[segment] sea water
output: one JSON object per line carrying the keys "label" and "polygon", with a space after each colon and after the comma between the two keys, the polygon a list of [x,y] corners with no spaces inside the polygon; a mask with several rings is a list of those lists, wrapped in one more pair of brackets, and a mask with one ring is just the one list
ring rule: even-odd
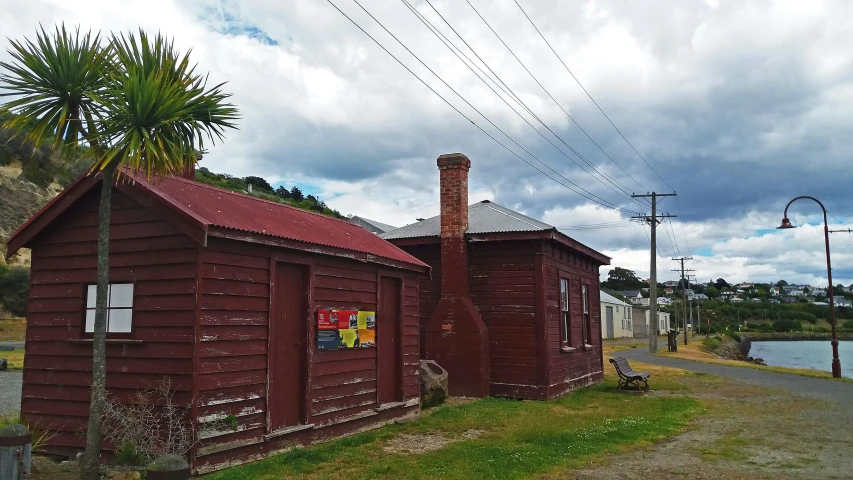
{"label": "sea water", "polygon": [[[752,341],[749,355],[755,358],[762,358],[767,365],[774,366],[823,370],[831,373],[832,350],[830,340],[823,341]],[[853,379],[853,341],[839,341],[839,356],[842,368],[842,376]]]}

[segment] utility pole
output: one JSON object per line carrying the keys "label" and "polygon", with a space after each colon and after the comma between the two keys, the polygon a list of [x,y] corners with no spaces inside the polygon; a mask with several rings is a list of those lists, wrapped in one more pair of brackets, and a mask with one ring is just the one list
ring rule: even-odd
{"label": "utility pole", "polygon": [[[690,300],[690,336],[696,339],[696,325],[693,321],[693,300]],[[687,288],[690,288],[690,277],[696,278],[696,275],[687,275]],[[699,312],[699,305],[696,305],[696,311]]]}
{"label": "utility pole", "polygon": [[656,228],[663,220],[661,219],[676,217],[673,215],[657,215],[657,205],[658,197],[676,196],[676,193],[666,194],[659,194],[652,192],[651,194],[639,195],[632,195],[633,198],[651,198],[651,216],[644,215],[632,217],[632,218],[641,219],[649,224],[651,229],[651,234],[650,241],[651,245],[649,307],[649,312],[650,316],[649,323],[650,330],[649,335],[649,349],[650,353],[657,353],[657,347],[657,274],[656,265],[657,257],[656,234]]}
{"label": "utility pole", "polygon": [[[673,258],[672,260],[680,262],[681,266],[680,268],[681,276],[682,304],[682,316],[684,332],[683,335],[684,341],[684,345],[688,345],[687,328],[687,322],[686,289],[687,281],[685,277],[685,272],[692,271],[696,271],[694,270],[684,268],[684,262],[692,259],[692,257],[682,257],[680,258]],[[680,270],[678,269],[672,271],[678,272]]]}

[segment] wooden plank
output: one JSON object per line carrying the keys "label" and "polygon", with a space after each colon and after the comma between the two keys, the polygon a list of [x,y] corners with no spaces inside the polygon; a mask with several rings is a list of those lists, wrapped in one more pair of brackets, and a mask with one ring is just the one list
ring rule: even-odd
{"label": "wooden plank", "polygon": [[250,370],[261,370],[267,368],[266,355],[252,355],[250,356],[218,357],[210,358],[200,358],[196,370],[198,374],[208,374],[222,372],[236,372]]}
{"label": "wooden plank", "polygon": [[199,391],[210,390],[251,385],[266,384],[266,370],[259,370],[245,371],[225,372],[220,372],[209,374],[202,374],[197,376],[197,387]]}
{"label": "wooden plank", "polygon": [[266,325],[268,321],[268,316],[267,312],[242,311],[222,311],[210,310],[201,312],[201,325],[221,325],[228,326],[251,325]]}
{"label": "wooden plank", "polygon": [[221,265],[204,263],[202,267],[202,275],[204,279],[218,279],[242,281],[261,283],[269,285],[269,269],[263,269],[239,266]]}
{"label": "wooden plank", "polygon": [[269,301],[268,297],[253,297],[237,295],[212,295],[202,294],[200,304],[202,310],[225,310],[246,311],[267,312],[269,309]]}
{"label": "wooden plank", "polygon": [[267,344],[266,340],[244,340],[240,341],[218,341],[204,342],[198,347],[200,357],[216,357],[240,355],[249,355],[266,354],[267,348]]}

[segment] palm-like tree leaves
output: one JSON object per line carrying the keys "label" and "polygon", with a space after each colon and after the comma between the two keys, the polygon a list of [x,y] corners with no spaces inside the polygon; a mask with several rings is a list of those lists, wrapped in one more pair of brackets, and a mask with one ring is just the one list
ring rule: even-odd
{"label": "palm-like tree leaves", "polygon": [[72,34],[62,25],[51,36],[42,28],[37,32],[36,41],[26,39],[22,42],[11,41],[12,48],[8,51],[14,60],[10,63],[0,61],[0,66],[5,72],[0,75],[0,79],[6,92],[0,93],[0,97],[13,97],[2,109],[16,115],[5,126],[18,130],[29,124],[31,128],[27,138],[37,144],[49,138],[56,150],[77,146],[81,136],[87,136],[92,144],[97,143],[95,121],[103,116],[103,107],[92,99],[104,90],[104,80],[113,64],[111,57],[111,48],[102,46],[99,34],[81,33],[78,29]]}
{"label": "palm-like tree leaves", "polygon": [[112,37],[111,44],[114,49],[115,67],[106,82],[107,86],[97,100],[110,114],[103,119],[101,133],[110,146],[95,166],[102,169],[111,164],[126,166],[132,171],[143,170],[149,174],[163,174],[183,171],[196,160],[196,152],[204,149],[205,137],[212,142],[223,137],[225,128],[234,128],[234,121],[238,118],[236,107],[224,101],[231,95],[222,93],[221,84],[208,89],[204,78],[194,73],[195,67],[190,65],[189,53],[181,55],[167,39],[158,33],[153,39],[140,30],[138,37],[132,34]]}

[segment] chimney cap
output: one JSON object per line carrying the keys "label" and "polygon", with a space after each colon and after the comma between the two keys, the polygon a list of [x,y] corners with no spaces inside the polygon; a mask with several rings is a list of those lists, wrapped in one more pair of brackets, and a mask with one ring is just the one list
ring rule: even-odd
{"label": "chimney cap", "polygon": [[482,200],[481,203],[491,203],[491,201],[487,199],[486,200]]}
{"label": "chimney cap", "polygon": [[470,169],[471,163],[470,159],[465,155],[461,153],[452,153],[448,154],[444,154],[439,156],[437,160],[437,167],[442,168],[453,167]]}

